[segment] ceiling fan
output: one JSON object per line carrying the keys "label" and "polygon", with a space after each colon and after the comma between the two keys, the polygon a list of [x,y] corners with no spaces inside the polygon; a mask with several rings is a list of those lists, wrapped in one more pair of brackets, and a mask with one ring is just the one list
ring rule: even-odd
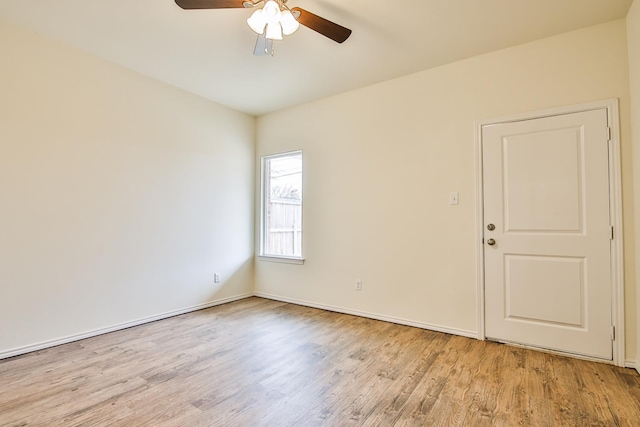
{"label": "ceiling fan", "polygon": [[339,43],[343,43],[351,34],[351,30],[298,7],[290,8],[286,5],[288,0],[175,0],[176,4],[183,9],[214,9],[237,8],[253,8],[263,5],[258,9],[246,20],[252,30],[258,34],[258,38],[253,55],[262,56],[269,55],[273,56],[273,40],[282,40],[282,35],[289,35],[296,31],[301,24]]}

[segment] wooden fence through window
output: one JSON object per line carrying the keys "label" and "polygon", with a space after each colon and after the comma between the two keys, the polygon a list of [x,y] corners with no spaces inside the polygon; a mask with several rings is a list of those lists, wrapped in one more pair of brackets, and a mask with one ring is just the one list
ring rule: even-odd
{"label": "wooden fence through window", "polygon": [[287,256],[301,256],[302,232],[302,209],[301,200],[289,199],[271,199],[267,207],[268,209],[266,221],[267,230],[265,234],[264,250],[266,255]]}

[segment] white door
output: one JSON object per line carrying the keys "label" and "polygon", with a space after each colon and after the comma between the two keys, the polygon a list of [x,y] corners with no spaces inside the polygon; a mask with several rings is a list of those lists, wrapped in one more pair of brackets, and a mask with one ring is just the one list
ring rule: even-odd
{"label": "white door", "polygon": [[589,111],[483,126],[482,140],[484,200],[485,329],[486,338],[612,360],[610,247],[611,239],[609,196],[608,125],[606,108]]}

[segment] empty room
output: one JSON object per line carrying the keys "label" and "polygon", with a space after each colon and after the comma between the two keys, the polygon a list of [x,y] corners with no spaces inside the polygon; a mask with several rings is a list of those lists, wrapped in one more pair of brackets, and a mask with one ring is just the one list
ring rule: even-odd
{"label": "empty room", "polygon": [[325,0],[0,0],[0,426],[640,426],[640,0],[427,0],[402,3]]}

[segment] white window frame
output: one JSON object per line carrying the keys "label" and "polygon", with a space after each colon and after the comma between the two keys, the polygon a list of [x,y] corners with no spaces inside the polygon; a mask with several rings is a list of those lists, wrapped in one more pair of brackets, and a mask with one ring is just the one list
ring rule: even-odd
{"label": "white window frame", "polygon": [[[265,234],[266,232],[265,219],[267,197],[265,193],[265,186],[268,179],[267,173],[266,162],[273,159],[281,157],[286,157],[298,154],[303,155],[302,150],[296,150],[287,152],[261,156],[260,187],[260,205],[259,238],[259,252],[258,259],[265,261],[277,262],[293,264],[304,264],[303,251],[303,236],[301,239],[300,257],[294,256],[288,256],[270,255],[264,253]],[[304,212],[303,205],[304,195],[301,190],[301,232],[304,237],[304,223],[303,216]],[[304,168],[303,166],[301,180],[304,180]]]}

